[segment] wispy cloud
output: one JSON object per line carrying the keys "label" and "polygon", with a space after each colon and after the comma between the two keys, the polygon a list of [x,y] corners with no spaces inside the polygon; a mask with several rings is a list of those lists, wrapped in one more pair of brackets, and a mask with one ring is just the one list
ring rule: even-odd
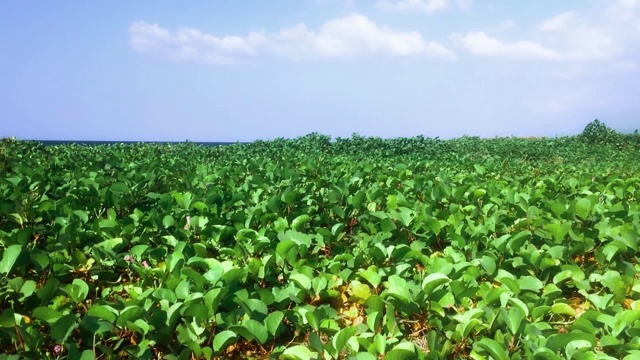
{"label": "wispy cloud", "polygon": [[498,56],[519,59],[544,59],[553,60],[558,59],[562,56],[555,51],[547,48],[537,43],[529,41],[525,41],[505,42],[492,37],[481,31],[479,32],[470,32],[462,36],[458,36],[459,42],[474,55],[485,56]]}
{"label": "wispy cloud", "polygon": [[503,40],[489,34],[485,31],[475,31],[464,34],[457,34],[452,37],[474,55],[504,57],[522,59],[539,59],[561,61],[588,61],[617,58],[640,45],[640,0],[618,0],[607,2],[605,6],[590,13],[581,13],[574,11],[568,11],[542,21],[530,31],[530,39],[523,39],[515,41]]}
{"label": "wispy cloud", "polygon": [[375,3],[379,8],[386,11],[403,12],[423,12],[429,14],[435,13],[441,11],[446,10],[452,7],[457,7],[465,10],[471,8],[473,4],[473,0],[454,0],[456,1],[448,0],[380,0]]}
{"label": "wispy cloud", "polygon": [[413,31],[401,31],[377,24],[361,14],[354,14],[345,17],[328,21],[317,31],[312,31],[303,23],[282,30],[276,33],[252,32],[245,36],[218,36],[204,33],[196,29],[180,29],[173,32],[158,25],[142,21],[133,23],[129,29],[131,46],[136,51],[161,54],[173,60],[189,60],[215,64],[226,64],[242,62],[259,55],[273,55],[293,60],[356,58],[377,56],[384,57],[419,57],[445,59],[455,59],[455,53],[438,42],[425,40],[420,33]]}

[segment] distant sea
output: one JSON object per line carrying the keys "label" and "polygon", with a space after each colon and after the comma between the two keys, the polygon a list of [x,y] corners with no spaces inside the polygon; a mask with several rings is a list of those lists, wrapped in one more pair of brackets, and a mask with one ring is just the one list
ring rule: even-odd
{"label": "distant sea", "polygon": [[[186,141],[92,141],[70,140],[34,140],[41,143],[46,146],[51,146],[72,144],[87,145],[93,146],[96,145],[125,144],[158,144],[173,145],[182,144]],[[241,142],[195,142],[190,142],[197,145],[210,146],[220,146],[241,143]]]}

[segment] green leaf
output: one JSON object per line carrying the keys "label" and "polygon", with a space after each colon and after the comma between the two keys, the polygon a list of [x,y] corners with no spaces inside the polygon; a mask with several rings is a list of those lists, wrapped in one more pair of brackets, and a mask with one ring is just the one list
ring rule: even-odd
{"label": "green leaf", "polygon": [[410,360],[419,359],[418,354],[414,351],[412,351],[404,349],[393,349],[387,353],[384,358],[386,360]]}
{"label": "green leaf", "polygon": [[580,198],[582,199],[577,200],[574,206],[575,213],[582,219],[585,220],[589,215],[591,211],[591,207],[592,207],[591,203],[588,199],[584,198]]}
{"label": "green leaf", "polygon": [[295,283],[303,289],[308,291],[311,287],[311,279],[306,275],[299,273],[295,273],[290,276],[290,280],[294,281]]}
{"label": "green leaf", "polygon": [[238,338],[235,332],[229,330],[224,330],[214,336],[213,342],[213,348],[216,353],[218,353],[225,349],[232,344],[236,342]]}
{"label": "green leaf", "polygon": [[304,214],[297,217],[293,220],[291,224],[291,228],[296,231],[299,231],[303,229],[305,225],[309,223],[311,219],[309,215],[305,214]]}
{"label": "green leaf", "polygon": [[259,344],[263,344],[267,341],[268,335],[268,331],[266,327],[258,321],[252,319],[248,319],[243,325],[253,334],[253,336],[258,343]]}
{"label": "green leaf", "polygon": [[288,240],[281,241],[277,244],[276,249],[276,254],[281,258],[285,260],[291,265],[295,260],[297,255],[297,244],[292,240],[288,239]]}
{"label": "green leaf", "polygon": [[22,251],[22,245],[12,245],[7,248],[3,251],[2,259],[0,262],[0,273],[9,274],[16,261],[20,255]]}
{"label": "green leaf", "polygon": [[125,327],[127,320],[132,322],[137,319],[142,318],[146,312],[142,307],[134,305],[125,308],[121,312],[117,319],[116,324],[121,327]]}
{"label": "green leaf", "polygon": [[431,296],[432,292],[439,286],[448,283],[450,280],[447,275],[440,273],[433,273],[426,276],[422,283],[422,288],[424,292],[427,296]]}
{"label": "green leaf", "polygon": [[583,352],[589,349],[592,349],[592,345],[589,341],[585,340],[583,340],[577,339],[579,340],[574,340],[569,342],[566,346],[565,349],[565,353],[568,359],[573,359],[576,354]]}
{"label": "green leaf", "polygon": [[316,353],[312,352],[308,347],[301,345],[296,345],[289,348],[285,349],[280,359],[295,360],[310,360],[315,357]]}
{"label": "green leaf", "polygon": [[370,266],[368,269],[364,270],[360,270],[357,274],[366,280],[375,288],[376,288],[380,285],[381,281],[381,277],[378,273],[378,269],[374,266]]}
{"label": "green leaf", "polygon": [[163,226],[166,228],[168,228],[175,225],[175,219],[170,215],[165,215],[163,219]]}
{"label": "green leaf", "polygon": [[33,249],[30,254],[31,259],[33,264],[35,265],[37,271],[41,271],[45,269],[49,266],[50,262],[50,258],[48,253],[41,250],[35,249]]}
{"label": "green leaf", "polygon": [[120,238],[113,238],[111,239],[105,240],[95,245],[97,247],[99,247],[106,250],[114,250],[117,246],[122,244],[124,239]]}
{"label": "green leaf", "polygon": [[8,308],[3,311],[0,315],[0,327],[3,328],[12,328],[16,325],[15,320],[15,315],[14,311],[10,308]]}
{"label": "green leaf", "polygon": [[620,233],[620,241],[627,245],[627,246],[635,251],[639,251],[638,240],[638,235],[640,233],[635,225],[626,224],[621,227]]}
{"label": "green leaf", "polygon": [[509,357],[504,347],[494,340],[489,338],[483,338],[474,342],[473,346],[476,351],[481,354],[487,354],[494,360],[508,360]]}
{"label": "green leaf", "polygon": [[336,352],[340,353],[347,343],[351,337],[355,335],[358,329],[354,326],[350,326],[340,330],[332,339],[332,344]]}
{"label": "green leaf", "polygon": [[425,223],[428,229],[432,231],[432,232],[437,235],[441,232],[442,226],[440,222],[437,218],[428,218]]}
{"label": "green leaf", "polygon": [[84,301],[87,296],[89,292],[89,286],[84,280],[80,279],[74,279],[68,290],[69,296],[73,301],[79,303]]}
{"label": "green leaf", "polygon": [[[323,343],[318,334],[318,332],[314,331],[309,334],[309,344],[311,348],[319,352],[324,352],[325,345]],[[312,313],[308,313],[304,315],[307,315]]]}
{"label": "green leaf", "polygon": [[75,215],[85,223],[89,222],[88,221],[88,214],[86,211],[82,210],[74,210],[72,213]]}
{"label": "green leaf", "polygon": [[577,316],[576,315],[576,310],[571,307],[570,305],[563,303],[556,303],[551,306],[551,307],[550,311],[555,314],[561,315],[565,315],[573,317]]}
{"label": "green leaf", "polygon": [[257,321],[252,319],[248,319],[243,324],[230,326],[229,329],[242,336],[249,341],[256,340],[259,344],[263,344],[267,340],[268,336],[268,332],[266,327]]}
{"label": "green leaf", "polygon": [[264,322],[269,333],[273,336],[277,336],[278,332],[282,327],[282,321],[284,318],[284,313],[281,311],[274,311],[268,315]]}
{"label": "green leaf", "polygon": [[193,302],[185,307],[182,316],[185,317],[192,317],[199,320],[209,320],[209,310],[204,304],[200,303],[193,303]]}
{"label": "green leaf", "polygon": [[94,351],[90,350],[84,350],[81,355],[79,359],[80,360],[94,360],[96,359]]}
{"label": "green leaf", "polygon": [[532,291],[537,293],[538,292],[542,289],[544,285],[543,284],[538,278],[531,276],[522,276],[518,281],[518,285],[521,290],[527,290]]}
{"label": "green leaf", "polygon": [[20,290],[21,295],[22,293],[22,298],[25,299],[32,295],[36,289],[36,282],[32,280],[28,280],[23,283],[23,284]]}
{"label": "green leaf", "polygon": [[398,210],[400,211],[390,213],[390,217],[394,218],[396,220],[400,221],[405,227],[409,227],[415,216],[415,211],[405,207],[399,207]]}
{"label": "green leaf", "polygon": [[359,352],[349,357],[349,360],[377,360],[376,356],[370,353]]}
{"label": "green leaf", "polygon": [[107,321],[112,323],[116,321],[117,315],[114,309],[109,306],[105,305],[93,305],[87,310],[87,315],[96,317]]}
{"label": "green leaf", "polygon": [[399,276],[394,274],[394,275],[389,276],[388,281],[384,282],[385,287],[388,289],[389,294],[404,302],[408,302],[412,300],[412,295],[408,287],[407,281]]}
{"label": "green leaf", "polygon": [[168,289],[164,288],[157,288],[151,295],[159,300],[165,300],[169,302],[170,303],[174,303],[178,301],[177,297],[174,292]]}
{"label": "green leaf", "polygon": [[363,302],[367,300],[371,295],[371,289],[367,285],[354,280],[354,281],[351,282],[349,290],[355,299],[360,301]]}
{"label": "green leaf", "polygon": [[129,192],[129,188],[126,183],[120,182],[116,182],[111,185],[109,189],[112,192],[118,194],[125,194]]}
{"label": "green leaf", "polygon": [[524,317],[528,317],[529,315],[529,310],[527,306],[523,301],[519,299],[514,297],[515,298],[509,298],[507,303],[517,308],[523,313]]}
{"label": "green leaf", "polygon": [[75,314],[69,314],[58,319],[51,327],[50,334],[52,339],[60,344],[64,343],[69,336],[72,332],[78,326],[77,322],[77,318]]}
{"label": "green leaf", "polygon": [[52,324],[62,317],[61,313],[55,310],[48,307],[36,307],[32,312],[31,317],[42,320],[46,322],[51,325]]}
{"label": "green leaf", "polygon": [[513,307],[508,310],[505,308],[501,308],[500,310],[502,317],[506,324],[508,329],[512,335],[517,335],[524,319],[525,319],[525,315],[518,307]]}

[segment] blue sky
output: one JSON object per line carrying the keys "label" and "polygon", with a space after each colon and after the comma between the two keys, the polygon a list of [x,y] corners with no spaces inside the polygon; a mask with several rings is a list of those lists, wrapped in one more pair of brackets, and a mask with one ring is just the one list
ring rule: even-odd
{"label": "blue sky", "polygon": [[51,140],[180,141],[247,141],[300,136],[313,132],[345,138],[355,132],[367,136],[391,137],[420,135],[445,138],[467,135],[488,136],[548,136],[577,134],[595,117],[618,131],[631,132],[640,125],[640,0],[377,0],[167,1],[48,1],[22,0],[0,2],[0,137]]}

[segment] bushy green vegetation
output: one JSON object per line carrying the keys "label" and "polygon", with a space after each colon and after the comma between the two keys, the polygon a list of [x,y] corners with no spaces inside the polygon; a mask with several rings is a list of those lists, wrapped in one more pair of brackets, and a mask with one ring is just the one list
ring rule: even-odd
{"label": "bushy green vegetation", "polygon": [[359,136],[334,141],[318,133],[291,140],[282,139],[210,148],[189,143],[174,145],[44,146],[39,143],[6,139],[0,144],[0,339],[1,359],[94,358],[186,359],[219,357],[307,359],[466,359],[634,359],[640,356],[640,285],[638,258],[640,219],[640,142],[635,135],[618,135],[599,122],[592,122],[581,136],[558,138],[461,138],[447,141],[421,137],[384,140]]}

